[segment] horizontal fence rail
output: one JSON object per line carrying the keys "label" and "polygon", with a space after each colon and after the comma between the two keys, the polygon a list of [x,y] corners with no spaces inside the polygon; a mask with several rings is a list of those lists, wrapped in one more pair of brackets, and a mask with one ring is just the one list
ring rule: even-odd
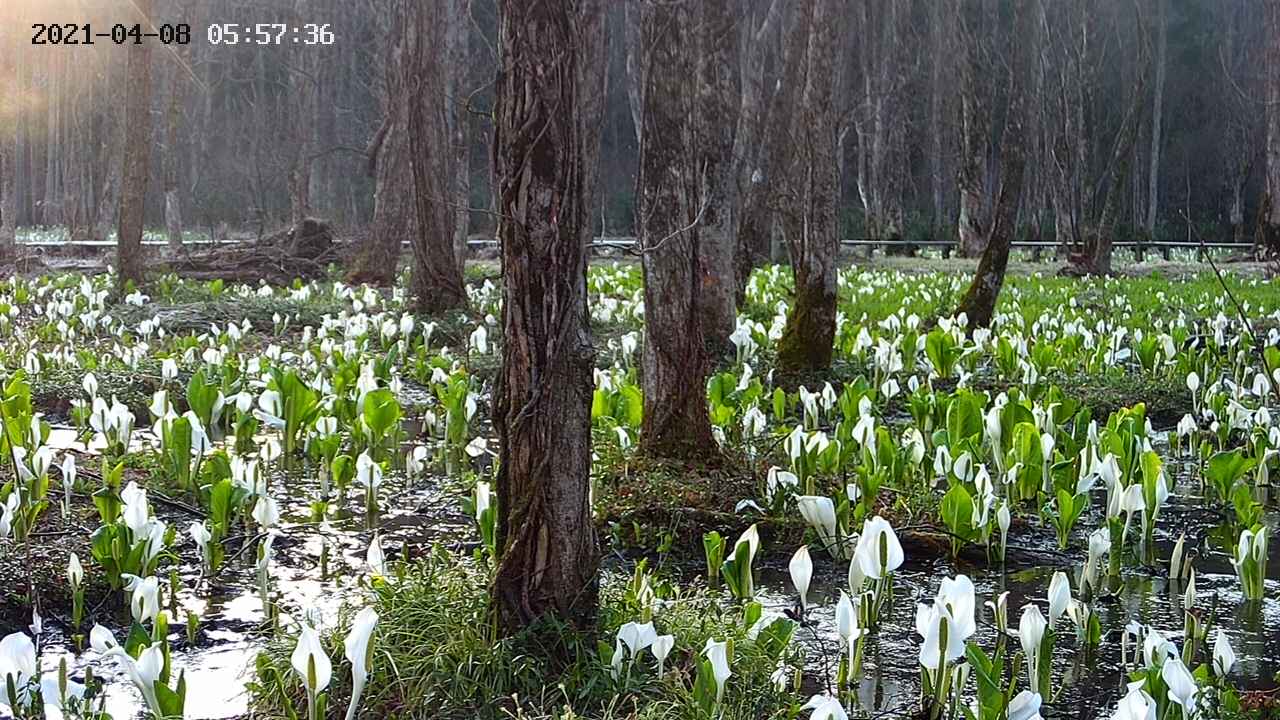
{"label": "horizontal fence rail", "polygon": [[[1134,248],[1159,252],[1165,249],[1194,249],[1205,248],[1219,250],[1250,250],[1255,246],[1251,243],[1230,242],[1152,241],[1127,241],[1114,241],[1112,248]],[[893,248],[905,249],[926,247],[952,249],[958,244],[954,241],[934,239],[912,240],[884,240],[868,238],[841,239],[841,245],[848,247],[878,248],[887,250]],[[117,243],[113,240],[55,240],[49,239],[27,240],[18,239],[16,244],[28,247],[114,247]],[[591,244],[591,248],[610,248],[627,249],[637,245],[634,237],[598,237]],[[1062,244],[1052,241],[1013,241],[1012,248],[1055,249],[1063,248]],[[183,240],[183,245],[231,245],[254,242],[250,240],[231,239],[215,240],[201,239]],[[473,248],[494,247],[500,243],[495,239],[470,239],[467,244]],[[168,240],[142,240],[143,246],[168,246]],[[404,241],[401,245],[408,246],[410,242]]]}

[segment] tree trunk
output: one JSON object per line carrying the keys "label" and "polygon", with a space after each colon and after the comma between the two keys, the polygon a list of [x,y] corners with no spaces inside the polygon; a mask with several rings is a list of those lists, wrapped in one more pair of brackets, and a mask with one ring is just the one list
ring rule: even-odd
{"label": "tree trunk", "polygon": [[806,371],[829,368],[832,359],[837,297],[836,283],[838,242],[836,216],[839,182],[836,174],[837,116],[834,99],[836,44],[842,19],[838,0],[806,0],[797,3],[809,24],[804,90],[793,132],[797,145],[792,149],[795,159],[788,176],[791,195],[799,200],[799,224],[791,223],[787,238],[795,279],[795,295],[778,348],[778,369],[784,371]]}
{"label": "tree trunk", "polygon": [[747,42],[741,53],[741,95],[731,155],[735,173],[732,231],[734,236],[735,278],[734,301],[740,305],[744,299],[746,282],[752,270],[768,262],[770,258],[771,215],[767,205],[767,163],[771,138],[761,137],[761,131],[768,121],[773,92],[766,98],[766,66],[775,53],[777,29],[783,13],[781,0],[770,0],[758,23],[750,15],[743,19],[751,22],[747,29]]}
{"label": "tree trunk", "polygon": [[171,251],[182,247],[183,226],[179,190],[180,167],[179,132],[185,100],[188,45],[180,45],[171,61],[169,94],[166,121],[164,168],[164,210],[168,245]]}
{"label": "tree trunk", "polygon": [[465,262],[469,253],[471,172],[470,167],[470,114],[465,104],[468,96],[469,38],[469,0],[448,0],[446,42],[448,50],[447,66],[449,91],[446,103],[448,125],[452,151],[452,182],[451,194],[454,205],[453,239],[454,255],[461,274],[465,276]]}
{"label": "tree trunk", "polygon": [[[292,156],[288,179],[291,225],[295,227],[312,213],[311,189],[316,139],[320,73],[319,60],[315,49],[293,47],[290,62],[294,69],[290,74],[289,83],[291,122],[293,132],[292,145]],[[308,17],[313,12],[308,6],[308,0],[294,0],[297,17]]]}
{"label": "tree trunk", "polygon": [[[736,297],[740,299],[745,295],[745,287],[752,270],[771,261],[776,211],[784,207],[790,213],[790,200],[781,200],[776,196],[784,188],[791,143],[792,115],[804,84],[805,54],[808,46],[809,20],[798,7],[789,4],[784,7],[773,4],[761,24],[750,52],[762,52],[768,35],[777,24],[784,26],[782,48],[779,58],[778,79],[758,114],[755,133],[759,138],[755,164],[744,167],[740,217],[737,228]],[[744,114],[755,100],[748,95],[752,83],[760,83],[762,93],[765,82],[763,67],[768,57],[755,58],[751,73],[744,72]],[[744,136],[738,147],[749,151],[750,137]]]}
{"label": "tree trunk", "polygon": [[1119,132],[1111,162],[1111,171],[1103,178],[1108,184],[1104,204],[1097,221],[1089,231],[1085,242],[1084,265],[1078,269],[1094,275],[1111,275],[1115,225],[1125,180],[1129,178],[1134,146],[1136,142],[1141,116],[1142,97],[1145,85],[1145,72],[1140,68],[1140,76]]}
{"label": "tree trunk", "polygon": [[417,227],[412,240],[413,258],[412,284],[416,310],[433,315],[465,305],[467,298],[462,274],[453,247],[456,214],[452,205],[454,186],[451,179],[456,170],[447,121],[448,82],[446,37],[448,19],[446,9],[435,3],[419,4],[406,0],[410,7],[412,35],[406,39],[408,57],[402,65],[407,70],[401,82],[407,105],[409,162],[414,183],[414,205]]}
{"label": "tree trunk", "polygon": [[1152,113],[1150,158],[1149,163],[1147,209],[1144,226],[1148,238],[1154,238],[1158,213],[1160,159],[1163,142],[1163,128],[1164,90],[1167,66],[1167,49],[1168,21],[1167,16],[1168,0],[1157,0],[1157,46],[1155,62],[1156,72]]}
{"label": "tree trunk", "polygon": [[714,346],[705,341],[705,324],[713,319],[704,309],[714,289],[703,279],[713,273],[717,258],[712,245],[728,236],[719,228],[712,229],[707,222],[720,174],[711,164],[714,153],[700,153],[698,141],[715,141],[706,136],[706,123],[724,119],[696,86],[706,81],[686,71],[693,60],[695,14],[688,5],[644,0],[639,43],[646,53],[642,59],[642,124],[637,202],[644,283],[646,338],[643,355],[644,410],[640,444],[649,455],[687,460],[715,454],[717,450],[707,412],[705,382]]}
{"label": "tree trunk", "polygon": [[[124,154],[117,245],[117,268],[121,287],[130,282],[137,284],[142,283],[144,270],[141,244],[144,226],[145,205],[151,149],[151,44],[144,42],[129,45],[127,52],[126,116],[124,132]],[[153,0],[136,0],[135,7],[138,21],[147,24],[152,16]]]}
{"label": "tree trunk", "polygon": [[[957,314],[964,313],[968,319],[968,328],[989,327],[1004,280],[1012,240],[1016,230],[1016,219],[1023,182],[1027,141],[1025,129],[1027,119],[1026,74],[1031,68],[1028,58],[1035,56],[1028,51],[1032,30],[1030,9],[1021,3],[1013,3],[1012,32],[1009,36],[1009,64],[1008,104],[1004,128],[1000,138],[999,149],[1001,160],[1000,180],[993,220],[974,279],[958,307]],[[976,38],[970,37],[969,43],[976,42]]]}
{"label": "tree trunk", "polygon": [[585,236],[589,233],[594,189],[583,182],[597,176],[585,163],[599,151],[599,124],[578,114],[584,100],[600,89],[580,85],[600,56],[590,48],[604,47],[602,12],[599,0],[500,0],[499,52],[501,69],[496,82],[494,155],[503,271],[503,358],[495,390],[494,416],[500,443],[497,483],[499,561],[492,587],[493,607],[500,630],[510,635],[549,617],[585,630],[594,623],[598,597],[598,552],[590,505],[592,367],[594,360],[587,311]]}
{"label": "tree trunk", "polygon": [[[733,218],[737,191],[737,164],[733,154],[736,123],[729,121],[738,115],[740,99],[734,71],[738,57],[738,37],[731,0],[704,0],[696,5],[691,45],[695,49],[696,89],[693,104],[692,146],[689,150],[697,165],[692,178],[703,206],[697,210],[702,217],[695,216],[698,248],[700,293],[695,308],[702,316],[701,335],[713,360],[733,352],[729,337],[736,329],[735,276],[736,241]],[[671,72],[678,74],[680,69],[672,66]]]}
{"label": "tree trunk", "polygon": [[[17,176],[18,156],[16,139],[18,130],[16,117],[11,128],[0,122],[0,252],[4,252],[16,243],[17,209]],[[4,86],[0,84],[0,97],[7,97]],[[8,82],[0,79],[0,83]],[[0,47],[0,52],[6,50]]]}
{"label": "tree trunk", "polygon": [[641,4],[643,0],[623,0],[623,32],[625,71],[627,79],[627,98],[637,145],[640,143],[643,125],[642,115],[643,101],[643,60],[644,50],[640,44],[641,20],[643,12]]}
{"label": "tree trunk", "polygon": [[993,69],[987,61],[985,33],[990,32],[984,27],[989,20],[982,11],[982,4],[962,2],[954,4],[957,11],[956,26],[960,28],[964,48],[960,56],[963,65],[961,103],[962,115],[960,164],[957,180],[959,195],[959,209],[957,232],[959,254],[965,257],[976,257],[982,254],[991,232],[987,215],[985,185],[987,160],[990,149],[988,140],[991,132],[990,117],[982,84]]}
{"label": "tree trunk", "polygon": [[[395,284],[403,242],[412,243],[417,233],[414,185],[408,150],[407,107],[387,108],[394,115],[387,120],[388,125],[378,142],[374,164],[375,189],[373,219],[369,232],[362,240],[361,247],[348,278],[349,282],[388,286]],[[388,101],[402,106],[406,103],[402,99]]]}
{"label": "tree trunk", "polygon": [[402,3],[389,2],[380,6],[377,18],[379,34],[385,43],[382,54],[382,80],[378,94],[384,121],[366,150],[366,172],[374,178],[374,206],[371,226],[363,238],[347,276],[347,282],[389,286],[396,282],[399,259],[405,242],[412,244],[417,228],[413,178],[408,150],[408,123],[409,101],[405,77],[414,75],[415,70],[404,65],[412,58],[406,57],[407,31],[404,27],[411,19]]}
{"label": "tree trunk", "polygon": [[1267,0],[1265,25],[1267,29],[1265,89],[1266,105],[1266,196],[1263,204],[1266,211],[1262,223],[1262,244],[1268,254],[1274,257],[1280,255],[1280,0]]}
{"label": "tree trunk", "polygon": [[930,4],[929,19],[931,52],[930,65],[928,133],[929,137],[929,162],[932,209],[930,228],[936,239],[941,239],[945,233],[946,217],[946,176],[947,160],[945,156],[943,118],[945,107],[946,88],[944,84],[945,67],[954,61],[947,54],[949,29],[945,24],[944,8],[946,4],[941,0],[936,0]]}

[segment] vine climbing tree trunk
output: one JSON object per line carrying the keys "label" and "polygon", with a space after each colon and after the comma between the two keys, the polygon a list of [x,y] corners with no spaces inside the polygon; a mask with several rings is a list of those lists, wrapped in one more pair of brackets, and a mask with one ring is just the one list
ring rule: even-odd
{"label": "vine climbing tree trunk", "polygon": [[788,170],[789,193],[799,205],[786,236],[795,278],[795,294],[778,347],[778,369],[785,371],[815,370],[830,367],[833,351],[837,303],[836,262],[838,250],[836,207],[838,200],[836,109],[834,100],[836,45],[842,20],[839,0],[805,0],[796,3],[803,15],[795,21],[808,23],[808,46],[805,55],[805,82],[800,106],[794,116],[792,163]]}
{"label": "vine climbing tree trunk", "polygon": [[[145,218],[145,205],[151,149],[151,46],[148,42],[128,45],[126,92],[128,99],[124,132],[124,152],[119,219],[117,235],[117,271],[121,286],[128,282],[139,283],[143,280],[142,238]],[[151,24],[153,0],[137,0],[134,4],[137,20],[146,27]]]}
{"label": "vine climbing tree trunk", "polygon": [[584,629],[593,623],[598,601],[598,550],[591,516],[589,476],[591,460],[590,419],[593,355],[586,304],[586,234],[590,232],[594,171],[586,167],[587,158],[596,157],[600,126],[579,114],[584,97],[601,89],[582,86],[605,43],[600,0],[500,0],[499,62],[494,113],[494,159],[503,273],[503,356],[495,390],[494,418],[501,444],[497,478],[499,562],[492,585],[493,608],[501,631],[513,634],[549,617]]}

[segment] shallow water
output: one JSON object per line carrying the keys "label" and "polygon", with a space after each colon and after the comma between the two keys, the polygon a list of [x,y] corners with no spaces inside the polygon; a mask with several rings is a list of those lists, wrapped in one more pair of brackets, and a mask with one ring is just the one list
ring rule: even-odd
{"label": "shallow water", "polygon": [[[1156,525],[1153,566],[1126,566],[1109,596],[1089,602],[1104,631],[1101,645],[1089,653],[1079,652],[1069,620],[1062,618],[1054,662],[1054,701],[1042,711],[1049,718],[1107,718],[1123,690],[1120,633],[1131,619],[1155,627],[1180,646],[1183,623],[1182,588],[1167,579],[1167,561],[1179,533],[1187,533],[1186,550],[1197,571],[1198,610],[1217,609],[1215,626],[1224,628],[1239,659],[1231,679],[1246,688],[1273,687],[1272,675],[1280,661],[1280,634],[1268,632],[1280,619],[1280,570],[1271,563],[1265,601],[1245,603],[1227,554],[1209,541],[1209,531],[1220,519],[1202,503],[1195,463],[1171,457],[1168,447],[1161,447],[1169,472],[1178,474],[1177,489]],[[1046,589],[1055,570],[1068,572],[1076,589],[1088,533],[1102,522],[1105,490],[1097,489],[1092,509],[1077,523],[1069,550],[1058,554],[1052,529],[1036,527],[1035,520],[1011,534],[1011,557],[1041,559],[1001,567],[908,554],[896,578],[896,601],[867,645],[857,695],[863,715],[904,715],[918,703],[918,639],[914,627],[916,601],[932,599],[942,578],[964,573],[974,581],[979,597],[979,629],[975,639],[987,652],[993,650],[996,631],[981,602],[1007,590],[1010,626],[1016,628],[1024,603],[1035,601],[1044,609]],[[203,580],[198,566],[184,565],[178,615],[171,622],[174,670],[187,673],[189,718],[229,718],[247,715],[249,699],[244,687],[254,669],[254,658],[271,634],[255,586],[251,548],[238,559],[230,558],[217,578]],[[273,482],[273,496],[280,500],[284,522],[272,565],[273,593],[285,624],[305,612],[317,614],[324,626],[334,623],[344,603],[357,603],[364,591],[358,581],[368,574],[364,559],[372,534],[364,525],[362,498],[357,490],[345,505],[352,512],[313,526],[308,507],[317,485],[309,476],[280,477]],[[442,489],[439,482],[422,480],[410,487],[403,478],[388,476],[379,496],[382,512],[376,523],[389,559],[419,555],[431,542],[455,543],[471,534],[471,521],[460,513],[457,494]],[[816,551],[808,626],[796,632],[808,652],[809,691],[819,691],[832,675],[838,649],[833,610],[848,566]],[[107,680],[107,710],[118,720],[142,716],[142,698],[112,660],[104,662],[90,649],[76,659],[68,638],[51,626],[44,637],[43,668],[54,669],[65,655],[73,676],[82,679],[86,664]],[[769,609],[783,611],[796,602],[785,566],[786,548],[765,548],[774,561],[757,568],[760,601]],[[188,609],[203,618],[195,647],[187,647],[184,620]],[[319,565],[322,544],[330,547],[330,577],[322,580]],[[1265,518],[1274,531],[1280,524],[1280,512],[1270,503]]]}
{"label": "shallow water", "polygon": [[[179,595],[177,615],[169,622],[174,676],[185,671],[188,690],[186,705],[188,718],[229,718],[247,715],[249,698],[244,686],[254,671],[254,659],[272,634],[256,586],[251,547],[236,557],[230,553],[216,578],[203,578],[200,567],[188,564],[179,569],[183,588]],[[305,613],[325,627],[335,623],[344,604],[358,604],[364,591],[359,582],[369,574],[365,556],[374,532],[365,529],[362,494],[352,490],[345,505],[352,511],[312,525],[309,504],[317,489],[315,481],[296,476],[288,479],[282,476],[273,481],[272,494],[281,504],[282,534],[275,542],[271,570],[273,599],[280,612],[280,623],[287,625]],[[459,512],[457,496],[443,491],[439,483],[424,477],[411,486],[402,477],[387,476],[380,491],[380,514],[375,523],[388,559],[416,556],[433,542],[447,543],[465,534],[471,522]],[[87,665],[105,681],[106,710],[117,720],[144,717],[143,699],[113,658],[105,660],[88,647],[77,659],[72,640],[58,627],[47,626],[43,640],[42,669],[54,671],[65,656],[72,677],[82,681]],[[187,644],[185,618],[189,610],[202,618],[194,647]],[[320,566],[321,547],[329,545],[329,577],[323,579]],[[182,520],[176,546],[191,545],[184,531],[191,518]],[[115,627],[116,639],[123,640],[128,628]]]}
{"label": "shallow water", "polygon": [[[1218,627],[1225,630],[1238,659],[1230,680],[1247,689],[1275,688],[1274,674],[1280,665],[1280,634],[1273,631],[1280,623],[1280,564],[1270,563],[1264,601],[1245,602],[1227,553],[1208,542],[1208,532],[1219,519],[1203,505],[1194,464],[1170,457],[1168,448],[1160,448],[1170,473],[1178,472],[1177,491],[1159,515],[1154,540],[1155,566],[1125,566],[1108,597],[1096,598],[1089,603],[1102,628],[1102,643],[1087,654],[1078,647],[1073,626],[1065,615],[1059,622],[1053,677],[1054,702],[1041,709],[1046,718],[1108,719],[1124,690],[1126,671],[1122,670],[1121,632],[1132,619],[1155,628],[1181,648],[1183,631],[1183,585],[1168,580],[1168,560],[1179,533],[1186,532],[1186,551],[1195,561],[1198,609],[1206,619],[1216,610],[1216,620],[1195,664],[1206,662]],[[909,551],[895,581],[895,603],[864,650],[863,677],[856,691],[863,715],[906,714],[918,700],[920,689],[918,655],[921,640],[915,631],[916,601],[932,601],[942,578],[966,573],[977,589],[978,631],[973,639],[989,654],[994,651],[997,631],[991,614],[981,604],[1007,590],[1009,625],[1015,633],[1024,603],[1036,602],[1047,617],[1047,588],[1054,571],[1065,571],[1071,579],[1074,597],[1089,533],[1103,522],[1105,490],[1096,490],[1092,509],[1077,523],[1063,561],[987,567],[943,557],[914,559]],[[834,669],[839,645],[834,618],[835,604],[847,582],[847,563],[814,552],[815,573],[809,594],[811,627],[797,629],[797,638],[807,646],[807,674],[818,677],[818,692],[825,681],[834,687]],[[759,569],[760,602],[779,613],[797,602],[784,562]],[[1051,558],[1058,549],[1052,528],[1036,528],[1034,519],[1019,532],[1010,532],[1011,555]],[[1280,512],[1269,503],[1264,521],[1274,532],[1280,522]],[[1052,552],[1014,553],[1017,548]],[[1008,647],[1010,651],[1020,648],[1015,636]],[[1027,687],[1024,668],[1018,687]]]}

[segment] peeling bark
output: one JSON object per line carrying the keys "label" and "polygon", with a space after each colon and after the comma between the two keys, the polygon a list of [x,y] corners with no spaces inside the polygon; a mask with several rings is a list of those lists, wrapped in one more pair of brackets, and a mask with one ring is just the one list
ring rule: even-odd
{"label": "peeling bark", "polygon": [[493,416],[500,443],[497,483],[499,561],[492,587],[493,608],[500,631],[510,635],[550,618],[587,630],[593,623],[598,601],[598,553],[590,505],[590,412],[594,355],[586,306],[586,248],[583,240],[590,228],[593,170],[585,161],[596,154],[600,138],[597,123],[584,122],[578,111],[586,95],[599,90],[581,85],[605,40],[599,0],[501,0],[499,35],[500,69],[496,84],[494,158],[503,272],[503,358],[497,381]]}

